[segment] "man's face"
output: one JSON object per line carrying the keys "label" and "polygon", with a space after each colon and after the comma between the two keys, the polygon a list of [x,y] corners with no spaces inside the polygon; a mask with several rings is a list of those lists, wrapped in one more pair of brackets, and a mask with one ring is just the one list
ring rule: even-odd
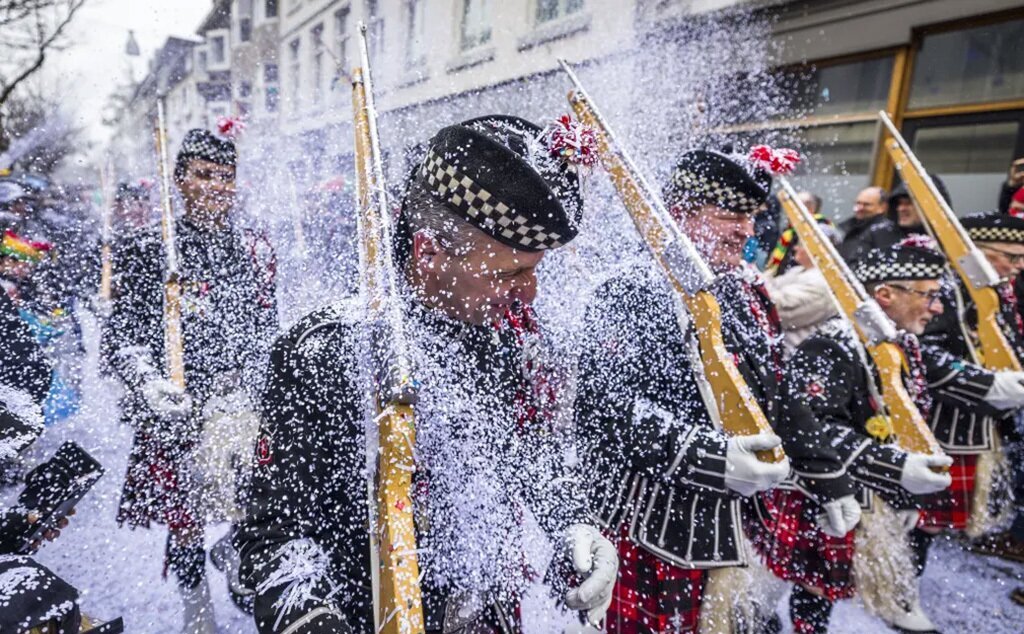
{"label": "man's face", "polygon": [[454,254],[442,248],[437,239],[421,231],[414,236],[413,255],[417,275],[422,282],[423,301],[455,319],[477,325],[485,325],[497,322],[514,302],[532,303],[536,296],[536,268],[545,253],[521,251],[503,244],[475,229],[468,229],[474,233],[473,247],[464,254]]}
{"label": "man's face", "polygon": [[147,226],[151,220],[151,207],[148,201],[131,198],[119,202],[115,209],[115,224],[121,225],[131,228],[141,228]]}
{"label": "man's face", "polygon": [[977,245],[1001,279],[1014,279],[1024,268],[1024,244],[1003,242],[977,242]]}
{"label": "man's face", "polygon": [[202,159],[191,159],[188,163],[185,173],[178,186],[186,205],[186,212],[216,221],[223,220],[234,205],[235,195],[235,168]]}
{"label": "man's face", "polygon": [[894,321],[898,328],[916,335],[922,334],[926,326],[934,317],[942,314],[943,308],[940,298],[941,282],[937,280],[896,281],[884,283],[875,290],[875,299],[886,314]]}
{"label": "man's face", "polygon": [[872,187],[861,190],[858,194],[855,200],[854,207],[854,214],[857,219],[867,219],[887,212],[887,205],[882,198],[882,193],[880,189],[875,187]]}
{"label": "man's face", "polygon": [[896,209],[898,226],[906,228],[922,225],[922,221],[917,206],[909,196],[903,196],[898,199]]}
{"label": "man's face", "polygon": [[798,192],[798,198],[812,215],[819,212],[817,200],[811,192]]}
{"label": "man's face", "polygon": [[742,265],[744,245],[754,232],[754,215],[732,212],[713,205],[705,205],[695,210],[683,211],[677,214],[681,219],[681,228],[690,238],[711,269],[717,273],[727,272]]}

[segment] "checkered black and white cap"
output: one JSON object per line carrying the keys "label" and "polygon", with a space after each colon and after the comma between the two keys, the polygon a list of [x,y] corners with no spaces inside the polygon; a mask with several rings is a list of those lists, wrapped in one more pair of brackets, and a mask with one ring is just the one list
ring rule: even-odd
{"label": "checkered black and white cap", "polygon": [[471,120],[442,129],[432,140],[415,176],[456,214],[502,243],[527,252],[558,248],[577,236],[582,213],[582,202],[577,174],[565,162],[552,157],[542,141],[543,129],[529,122],[515,117],[495,115]]}
{"label": "checkered black and white cap", "polygon": [[237,152],[235,145],[232,141],[220,137],[205,129],[196,128],[188,131],[185,135],[176,159],[175,174],[179,178],[188,161],[194,159],[203,159],[221,165],[236,166]]}
{"label": "checkered black and white cap", "polygon": [[970,237],[976,242],[1003,242],[1024,244],[1024,219],[994,211],[968,215],[961,218],[961,222]]}
{"label": "checkered black and white cap", "polygon": [[902,280],[917,280],[938,279],[944,274],[946,261],[944,255],[932,248],[909,240],[905,241],[887,248],[877,248],[871,250],[855,263],[853,273],[863,284]]}
{"label": "checkered black and white cap", "polygon": [[748,214],[755,213],[767,200],[771,185],[771,177],[768,172],[754,165],[743,156],[734,156],[707,150],[692,150],[683,155],[664,189],[664,199],[668,205],[700,205],[709,204],[734,212]]}

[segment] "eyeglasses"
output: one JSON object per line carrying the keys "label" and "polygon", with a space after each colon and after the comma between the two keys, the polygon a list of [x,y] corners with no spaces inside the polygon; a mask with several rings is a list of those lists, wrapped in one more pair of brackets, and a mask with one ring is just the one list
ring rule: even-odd
{"label": "eyeglasses", "polygon": [[928,301],[927,307],[930,308],[937,302],[941,302],[942,293],[940,290],[922,291],[896,284],[892,284],[890,283],[885,286],[926,298]]}
{"label": "eyeglasses", "polygon": [[1024,254],[1018,253],[1013,253],[987,245],[980,245],[980,248],[1000,254],[1007,258],[1011,265],[1015,265],[1024,264]]}

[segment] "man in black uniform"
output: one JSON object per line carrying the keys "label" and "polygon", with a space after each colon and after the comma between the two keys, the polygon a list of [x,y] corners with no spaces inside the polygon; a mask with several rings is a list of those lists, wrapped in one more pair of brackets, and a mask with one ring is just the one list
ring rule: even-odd
{"label": "man in black uniform", "polygon": [[[564,597],[569,608],[587,610],[590,622],[599,623],[610,599],[616,564],[613,546],[589,525],[577,479],[561,450],[566,430],[553,410],[555,389],[528,307],[536,294],[535,268],[547,250],[563,245],[577,234],[582,208],[575,168],[547,144],[544,130],[516,117],[494,115],[443,128],[431,141],[425,157],[409,179],[396,234],[394,266],[402,285],[404,322],[417,379],[423,384],[416,408],[417,440],[413,495],[427,631],[491,632],[516,631],[513,605],[523,589],[522,516],[527,508],[563,556],[562,546],[570,547],[582,584]],[[250,512],[236,537],[246,581],[257,590],[255,621],[260,633],[369,632],[374,626],[368,527],[366,433],[372,419],[370,370],[364,374],[371,339],[366,315],[357,305],[342,303],[309,315],[274,344],[270,378],[262,400],[263,426],[257,446]]]}
{"label": "man in black uniform", "polygon": [[[253,232],[237,228],[233,217],[236,151],[234,143],[199,128],[186,133],[174,169],[174,178],[184,204],[184,215],[175,223],[176,244],[180,266],[185,392],[164,377],[163,268],[166,258],[158,227],[146,229],[120,242],[114,256],[115,294],[108,339],[109,355],[127,390],[122,416],[136,429],[118,519],[134,527],[160,523],[168,525],[167,566],[176,575],[185,606],[185,632],[205,633],[214,631],[213,615],[205,575],[204,527],[209,509],[197,483],[196,454],[215,414],[209,410],[212,404],[232,403],[237,417],[244,418],[250,400],[257,397],[277,323],[273,254],[268,244]],[[238,438],[238,451],[249,454],[243,438]]]}
{"label": "man in black uniform", "polygon": [[[730,439],[722,429],[715,400],[703,372],[694,335],[697,327],[656,271],[630,268],[628,273],[601,285],[588,309],[584,329],[587,335],[579,367],[577,426],[587,465],[592,509],[604,528],[618,538],[621,564],[607,629],[613,633],[697,631],[708,571],[746,564],[740,499],[773,486],[789,475],[790,463],[768,464],[758,461],[753,452],[778,446],[781,438],[771,433]],[[771,308],[766,296],[742,270],[742,248],[753,232],[753,215],[767,200],[771,176],[742,157],[700,150],[684,154],[666,191],[665,200],[717,278],[712,289],[722,305],[722,332],[750,389],[773,424],[780,418],[780,381],[773,368],[781,361],[781,341],[769,335]],[[702,185],[713,181],[718,185],[711,190]]]}

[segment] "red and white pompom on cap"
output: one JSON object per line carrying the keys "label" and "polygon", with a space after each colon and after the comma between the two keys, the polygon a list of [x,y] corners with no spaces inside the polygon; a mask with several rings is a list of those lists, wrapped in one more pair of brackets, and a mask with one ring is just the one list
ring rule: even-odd
{"label": "red and white pompom on cap", "polygon": [[747,158],[753,164],[775,175],[785,175],[791,173],[801,160],[800,154],[794,150],[786,148],[774,149],[766,145],[759,145],[753,147],[750,151]]}
{"label": "red and white pompom on cap", "polygon": [[571,166],[583,166],[589,168],[597,164],[598,160],[598,148],[596,132],[590,127],[582,124],[567,114],[555,120],[546,128],[544,136],[545,143],[551,155],[560,158]]}
{"label": "red and white pompom on cap", "polygon": [[228,116],[220,116],[217,121],[217,132],[222,138],[232,140],[237,139],[246,127],[246,123],[242,117]]}

